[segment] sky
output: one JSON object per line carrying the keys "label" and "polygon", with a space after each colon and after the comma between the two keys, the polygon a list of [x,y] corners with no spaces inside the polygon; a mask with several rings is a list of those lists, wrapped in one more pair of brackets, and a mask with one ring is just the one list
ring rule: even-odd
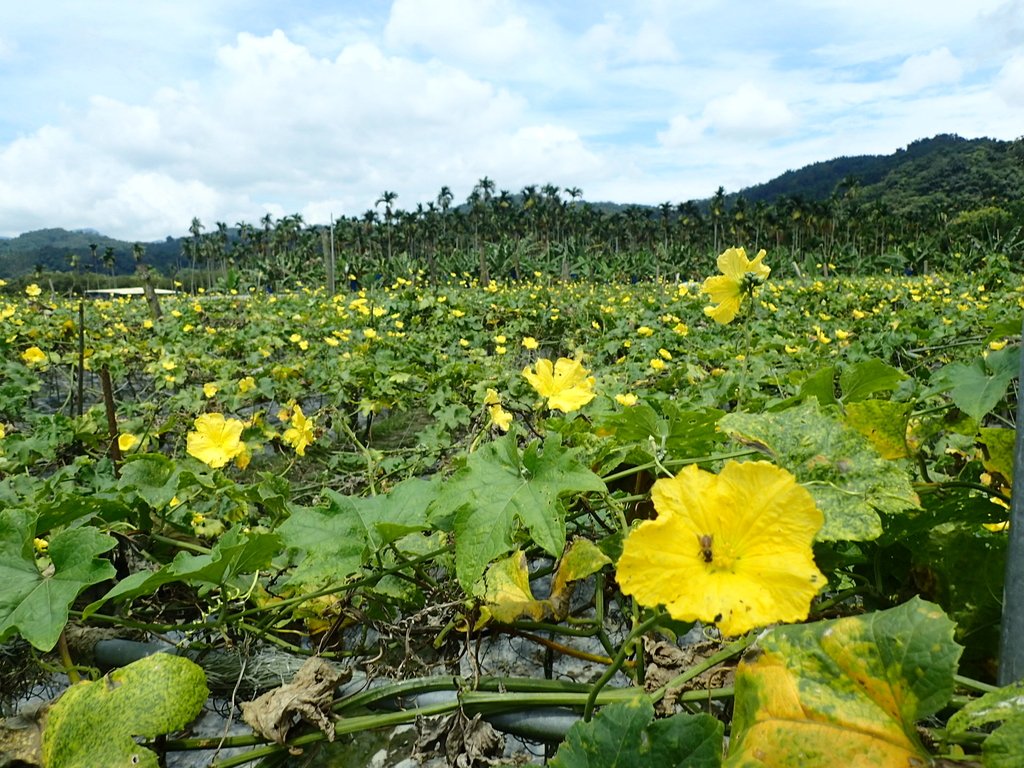
{"label": "sky", "polygon": [[387,191],[397,193],[396,207],[407,210],[435,201],[443,185],[461,202],[483,176],[513,194],[529,184],[580,188],[586,201],[652,204],[710,198],[719,186],[732,193],[808,164],[844,155],[889,154],[918,139],[944,133],[1009,140],[1024,135],[1024,0],[636,0],[288,0],[37,0],[0,4],[0,237],[48,227],[91,228],[119,239],[149,241],[185,234],[194,216],[208,228],[300,213],[310,225],[364,213]]}

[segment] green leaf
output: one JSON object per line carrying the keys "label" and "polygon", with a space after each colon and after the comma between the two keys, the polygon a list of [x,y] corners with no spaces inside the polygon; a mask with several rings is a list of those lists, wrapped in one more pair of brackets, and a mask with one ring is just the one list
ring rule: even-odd
{"label": "green leaf", "polygon": [[1020,346],[989,353],[986,357],[979,357],[969,364],[955,363],[945,366],[933,375],[933,381],[941,391],[948,388],[957,407],[979,422],[998,405],[1006,393],[1008,385],[1018,375]]}
{"label": "green leaf", "polygon": [[520,455],[515,436],[510,433],[470,454],[466,465],[442,485],[432,510],[431,521],[440,528],[451,527],[455,535],[456,575],[464,590],[470,594],[490,561],[514,549],[513,538],[520,522],[528,530],[535,543],[555,557],[560,556],[565,545],[565,511],[560,497],[573,493],[605,491],[605,485],[600,478],[576,460],[572,451],[562,447],[557,432],[547,438],[541,451],[539,441],[531,442]]}
{"label": "green leaf", "polygon": [[664,415],[659,414],[651,405],[643,403],[609,415],[596,426],[599,432],[612,434],[619,443],[632,443],[646,454],[650,454],[652,447],[673,457],[688,457],[706,455],[723,439],[715,427],[723,412],[716,409],[706,409],[695,411],[684,411],[669,401],[659,405]]}
{"label": "green leaf", "polygon": [[861,401],[879,392],[895,390],[901,382],[908,378],[902,371],[887,364],[876,358],[872,358],[851,365],[844,370],[840,377],[840,384],[843,402],[850,403]]}
{"label": "green leaf", "polygon": [[43,735],[42,750],[44,764],[49,768],[127,768],[136,766],[158,768],[158,755],[138,745],[133,737],[152,738],[184,727],[199,714],[208,696],[205,674],[199,666],[185,658],[164,653],[158,653],[139,660],[107,675],[99,681],[80,683],[69,688],[50,710]]}
{"label": "green leaf", "polygon": [[817,371],[806,378],[802,383],[798,392],[797,399],[802,400],[812,397],[817,399],[821,406],[836,404],[835,391],[835,367],[829,366]]}
{"label": "green leaf", "polygon": [[580,722],[572,726],[554,758],[550,762],[551,768],[645,768],[650,765],[662,768],[716,768],[721,765],[723,726],[721,722],[707,714],[690,715],[680,714],[653,722],[654,708],[646,697],[639,696],[631,701],[607,705],[589,722]]}
{"label": "green leaf", "polygon": [[896,514],[920,506],[907,471],[898,464],[883,459],[863,435],[821,412],[817,403],[812,400],[784,411],[761,414],[732,413],[721,418],[720,427],[740,442],[757,448],[778,464],[793,473],[812,495],[825,517],[825,523],[817,538],[821,541],[842,540],[871,540],[881,535],[882,529],[879,513]]}
{"label": "green leaf", "polygon": [[122,466],[119,484],[121,490],[134,492],[153,509],[161,509],[169,505],[177,492],[180,471],[173,460],[160,454],[140,454],[128,458]]}
{"label": "green leaf", "polygon": [[398,484],[387,494],[367,498],[346,496],[328,489],[324,493],[328,503],[325,508],[298,508],[278,529],[285,547],[293,551],[296,565],[288,583],[325,584],[342,579],[358,571],[373,551],[408,534],[427,529],[427,509],[437,494],[438,484],[413,478]]}
{"label": "green leaf", "polygon": [[736,674],[735,712],[727,767],[765,766],[764,755],[771,755],[770,766],[844,765],[929,765],[930,757],[919,741],[915,723],[944,707],[952,694],[960,649],[952,640],[954,625],[940,609],[915,597],[908,603],[886,611],[811,624],[773,628],[758,640],[762,652],[742,662]]}
{"label": "green leaf", "polygon": [[0,513],[0,642],[17,632],[38,650],[51,651],[67,622],[70,605],[85,588],[114,577],[115,570],[112,564],[98,556],[116,546],[116,540],[94,528],[88,527],[65,530],[53,536],[49,543],[49,555],[53,569],[41,573],[33,556],[34,516],[24,510],[7,510]]}
{"label": "green leaf", "polygon": [[179,551],[172,562],[155,571],[139,571],[123,579],[100,599],[88,605],[84,612],[86,618],[106,602],[113,599],[125,600],[141,595],[153,594],[161,585],[174,582],[183,582],[194,585],[222,586],[239,574],[254,573],[269,566],[272,558],[280,550],[281,540],[277,533],[263,533],[243,532],[237,527],[225,532],[209,554],[197,555]]}
{"label": "green leaf", "polygon": [[1019,768],[1021,761],[1021,746],[1024,742],[1024,681],[1017,682],[988,693],[970,702],[950,718],[947,725],[948,735],[954,739],[966,735],[970,729],[983,729],[992,723],[1004,723],[987,736],[982,745],[983,763],[986,768]]}

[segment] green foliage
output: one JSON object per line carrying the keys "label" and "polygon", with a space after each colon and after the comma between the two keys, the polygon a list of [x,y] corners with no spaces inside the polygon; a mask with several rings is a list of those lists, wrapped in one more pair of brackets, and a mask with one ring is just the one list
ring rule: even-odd
{"label": "green foliage", "polygon": [[906,471],[900,465],[883,459],[864,436],[821,411],[814,400],[780,412],[760,414],[735,413],[724,416],[720,423],[723,430],[741,443],[755,448],[792,473],[811,493],[825,517],[825,523],[817,538],[822,541],[848,540],[859,541],[875,539],[882,533],[882,523],[878,513],[898,514],[918,506],[919,502]]}
{"label": "green foliage", "polygon": [[987,734],[982,746],[983,764],[986,768],[1017,768],[1021,761],[1021,746],[1024,742],[1024,681],[1019,681],[986,694],[970,702],[950,718],[947,726],[948,736],[955,740],[973,730],[986,730],[992,723],[1001,723],[996,729]]}
{"label": "green foliage", "polygon": [[654,709],[647,697],[638,697],[632,701],[607,705],[589,723],[581,722],[573,726],[550,764],[554,768],[640,768],[644,766],[658,766],[662,768],[716,768],[721,765],[723,727],[721,722],[706,714],[693,715],[677,714],[665,719],[654,720]]}
{"label": "green foliage", "polygon": [[237,527],[229,530],[219,539],[209,554],[195,555],[180,551],[171,562],[155,571],[139,571],[121,580],[100,599],[89,605],[85,611],[86,617],[109,600],[123,600],[142,595],[152,594],[162,585],[175,582],[207,587],[218,587],[228,584],[241,574],[252,574],[269,566],[272,557],[280,550],[281,538],[277,533],[244,533]]}
{"label": "green foliage", "polygon": [[117,541],[93,527],[63,530],[51,538],[48,550],[50,568],[41,568],[34,555],[35,516],[25,510],[0,510],[0,642],[17,633],[39,650],[48,651],[54,647],[68,619],[69,606],[85,588],[114,576],[114,566],[98,557],[113,548]]}
{"label": "green foliage", "polygon": [[933,374],[933,391],[949,391],[954,403],[969,416],[979,422],[1000,403],[1010,383],[1019,371],[1020,347],[1009,347],[978,358],[969,363],[951,363]]}
{"label": "green foliage", "polygon": [[601,479],[577,461],[572,450],[563,447],[557,434],[548,437],[542,447],[540,441],[532,441],[520,452],[514,434],[509,435],[483,446],[468,457],[466,465],[447,481],[432,508],[431,522],[442,529],[453,531],[455,538],[456,574],[460,585],[471,594],[489,562],[515,548],[514,538],[522,526],[539,547],[556,558],[561,555],[566,541],[564,496],[573,493],[602,492],[606,489]]}
{"label": "green foliage", "polygon": [[152,738],[184,727],[199,714],[208,696],[205,675],[199,666],[185,658],[158,652],[117,670],[96,682],[85,682],[72,686],[49,711],[44,732],[42,754],[47,768],[90,768],[101,765],[107,768],[158,767],[158,755],[136,743],[133,737]]}

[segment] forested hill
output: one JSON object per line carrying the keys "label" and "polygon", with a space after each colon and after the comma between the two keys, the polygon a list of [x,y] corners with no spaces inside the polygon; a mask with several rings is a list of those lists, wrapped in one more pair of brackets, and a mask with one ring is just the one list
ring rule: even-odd
{"label": "forested hill", "polygon": [[[465,202],[455,200],[446,186],[434,201],[404,210],[390,205],[397,195],[386,191],[373,209],[337,220],[335,230],[337,250],[380,273],[398,268],[400,256],[410,265],[454,256],[483,266],[478,252],[509,242],[550,253],[580,250],[595,254],[626,249],[641,259],[658,245],[674,268],[727,242],[755,243],[766,237],[776,248],[788,247],[797,255],[840,248],[852,255],[869,248],[876,255],[938,249],[951,254],[962,250],[1016,252],[1024,242],[1024,138],[1008,141],[941,135],[917,141],[890,155],[840,157],[787,172],[769,182],[728,194],[722,189],[703,201],[670,201],[654,206],[586,202],[580,188],[530,185],[517,192],[498,190],[495,182],[484,176]],[[141,244],[111,239],[91,230],[43,229],[0,241],[0,279],[48,271],[75,271],[113,275],[133,272],[139,259],[168,276],[191,266],[248,266],[270,282],[288,272],[290,263],[305,264],[322,259],[322,242],[317,228],[307,226],[298,214],[229,228],[226,224],[193,220],[189,236]],[[916,243],[898,242],[893,233],[911,233]],[[841,223],[846,242],[839,241],[836,229]]]}
{"label": "forested hill", "polygon": [[1024,197],[1024,137],[1012,142],[984,138],[968,140],[954,135],[940,135],[933,138],[918,140],[890,155],[845,156],[809,165],[797,170],[789,171],[768,182],[745,189],[737,195],[726,196],[731,199],[741,195],[749,202],[774,203],[785,197],[822,201],[856,183],[862,202],[880,202],[894,212],[919,213],[929,211],[943,211],[952,216],[960,212],[992,205],[1019,204]]}

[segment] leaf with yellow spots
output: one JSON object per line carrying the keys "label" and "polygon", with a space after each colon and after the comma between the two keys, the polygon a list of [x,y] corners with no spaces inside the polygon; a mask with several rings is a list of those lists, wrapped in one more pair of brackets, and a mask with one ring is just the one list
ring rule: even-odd
{"label": "leaf with yellow spots", "polygon": [[991,473],[998,473],[1008,485],[1012,484],[1015,430],[1006,428],[983,428],[979,430],[980,442],[983,448],[982,463],[986,470]]}
{"label": "leaf with yellow spots", "polygon": [[845,419],[848,424],[866,437],[883,458],[889,460],[906,458],[909,454],[906,436],[907,426],[912,404],[880,400],[864,400],[847,404],[845,411]]}
{"label": "leaf with yellow spots", "polygon": [[953,641],[954,624],[937,606],[916,598],[891,610],[812,624],[778,627],[759,639],[761,652],[751,660],[743,660],[736,674],[735,712],[727,768],[764,768],[771,766],[837,765],[846,768],[872,768],[876,766],[926,766],[932,760],[917,736],[916,722],[940,710],[950,700],[961,647]]}

